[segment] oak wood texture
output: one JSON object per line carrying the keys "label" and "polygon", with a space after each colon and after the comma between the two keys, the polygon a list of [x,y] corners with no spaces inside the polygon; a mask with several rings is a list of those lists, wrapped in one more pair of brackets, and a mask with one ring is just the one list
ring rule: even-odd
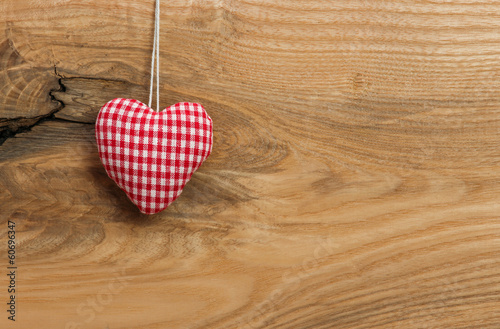
{"label": "oak wood texture", "polygon": [[154,0],[132,1],[5,0],[0,3],[0,152],[0,257],[2,265],[0,304],[7,302],[7,220],[17,222],[18,311],[15,325],[2,310],[0,320],[1,328],[491,328],[500,328],[500,1],[256,0],[162,0],[161,33],[161,100],[163,108],[179,101],[201,102],[214,121],[214,153],[193,177],[178,200],[164,212],[151,216],[142,215],[106,175],[97,155],[93,125],[100,106],[116,96],[147,101]]}

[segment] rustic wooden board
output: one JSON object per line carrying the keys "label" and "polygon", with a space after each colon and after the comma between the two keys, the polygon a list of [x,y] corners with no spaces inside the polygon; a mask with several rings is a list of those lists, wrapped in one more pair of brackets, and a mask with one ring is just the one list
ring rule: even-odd
{"label": "rustic wooden board", "polygon": [[213,153],[187,186],[179,199],[164,212],[151,216],[141,215],[106,175],[97,155],[93,125],[100,106],[114,97],[129,97],[147,101],[154,1],[3,0],[0,5],[0,117],[0,214],[1,304],[8,302],[7,221],[16,222],[17,262],[17,316],[14,324],[2,310],[1,328],[500,328],[500,1],[413,1],[341,0],[337,1],[177,0],[162,2],[161,45],[161,101],[164,106],[180,101],[201,102],[215,122]]}

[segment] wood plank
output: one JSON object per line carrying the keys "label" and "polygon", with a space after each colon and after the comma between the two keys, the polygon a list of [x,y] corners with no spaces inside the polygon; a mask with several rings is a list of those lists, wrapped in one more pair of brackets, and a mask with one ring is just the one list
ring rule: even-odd
{"label": "wood plank", "polygon": [[179,101],[201,102],[214,121],[214,151],[188,184],[179,199],[166,210],[153,216],[142,215],[106,175],[98,157],[94,136],[94,121],[101,105],[115,97],[131,97],[147,102],[154,1],[47,1],[7,0],[0,3],[0,84],[0,257],[2,264],[0,303],[7,303],[7,221],[16,221],[18,306],[15,325],[4,314],[0,319],[1,328],[338,328],[499,328],[500,320],[500,1],[321,1],[199,0],[162,2],[161,63],[161,103],[166,106]]}

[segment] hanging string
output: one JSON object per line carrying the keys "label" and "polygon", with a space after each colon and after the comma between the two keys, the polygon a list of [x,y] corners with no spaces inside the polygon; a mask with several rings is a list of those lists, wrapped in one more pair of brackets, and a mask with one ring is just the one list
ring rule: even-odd
{"label": "hanging string", "polygon": [[156,0],[155,12],[154,33],[154,37],[152,57],[151,65],[150,92],[148,105],[151,109],[152,102],[153,90],[154,75],[155,63],[155,57],[156,59],[156,92],[157,100],[156,98],[157,111],[159,112],[160,105],[159,102],[159,50],[160,28],[160,0]]}

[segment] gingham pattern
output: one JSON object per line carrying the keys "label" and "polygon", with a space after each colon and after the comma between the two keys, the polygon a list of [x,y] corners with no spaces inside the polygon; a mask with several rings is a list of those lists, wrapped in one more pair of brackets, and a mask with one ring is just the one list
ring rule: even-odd
{"label": "gingham pattern", "polygon": [[200,104],[192,103],[177,103],[160,112],[156,112],[141,102],[131,99],[116,98],[103,106],[98,114],[95,133],[100,157],[107,173],[137,206],[142,213],[153,214],[165,209],[181,194],[182,190],[193,174],[210,154],[212,146],[212,121]]}

